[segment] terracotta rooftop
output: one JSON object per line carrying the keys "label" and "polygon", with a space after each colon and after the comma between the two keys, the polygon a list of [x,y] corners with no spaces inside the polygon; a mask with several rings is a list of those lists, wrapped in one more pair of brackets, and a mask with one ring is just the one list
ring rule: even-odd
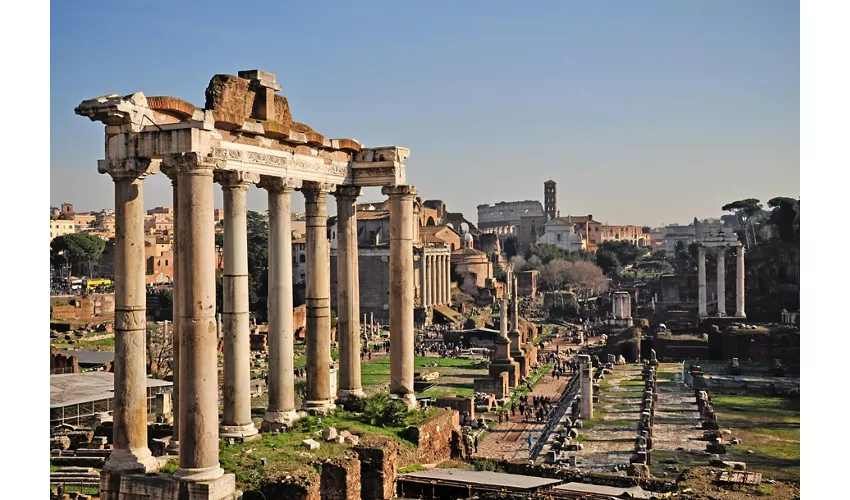
{"label": "terracotta rooftop", "polygon": [[357,211],[357,220],[383,220],[389,218],[389,211],[379,210],[368,210],[364,211]]}

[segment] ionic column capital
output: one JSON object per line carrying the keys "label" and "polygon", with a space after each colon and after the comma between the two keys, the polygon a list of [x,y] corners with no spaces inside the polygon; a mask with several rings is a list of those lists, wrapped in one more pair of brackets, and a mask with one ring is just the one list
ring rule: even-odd
{"label": "ionic column capital", "polygon": [[394,186],[386,186],[382,187],[382,194],[391,197],[398,197],[403,199],[412,201],[418,193],[418,191],[414,186],[408,185],[398,185]]}
{"label": "ionic column capital", "polygon": [[209,176],[213,175],[213,170],[223,167],[223,161],[215,160],[209,157],[198,154],[200,153],[190,152],[188,153],[179,153],[164,155],[162,161],[162,166],[167,169],[174,175],[196,175]]}
{"label": "ionic column capital", "polygon": [[362,195],[362,189],[360,186],[344,185],[338,185],[333,194],[337,200],[354,200]]}
{"label": "ionic column capital", "polygon": [[302,183],[300,179],[276,177],[262,175],[258,183],[258,186],[270,192],[281,193],[291,193],[292,191],[301,187]]}
{"label": "ionic column capital", "polygon": [[114,181],[129,180],[143,180],[149,175],[158,173],[161,165],[160,161],[147,158],[135,158],[98,160],[98,172],[102,174],[106,173],[112,177]]}
{"label": "ionic column capital", "polygon": [[260,175],[240,170],[219,170],[214,172],[214,181],[219,184],[226,190],[242,190],[247,191],[251,184],[256,184],[260,182]]}
{"label": "ionic column capital", "polygon": [[313,195],[318,195],[327,196],[328,193],[333,192],[336,185],[331,183],[314,181],[304,181],[302,186],[300,190],[307,196],[308,194]]}

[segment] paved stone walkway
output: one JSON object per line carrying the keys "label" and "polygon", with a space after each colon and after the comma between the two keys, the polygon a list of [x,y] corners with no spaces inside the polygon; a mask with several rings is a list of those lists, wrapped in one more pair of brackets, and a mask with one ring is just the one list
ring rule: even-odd
{"label": "paved stone walkway", "polygon": [[[546,423],[525,423],[517,410],[517,415],[509,418],[507,422],[496,424],[479,444],[478,451],[474,456],[498,459],[529,459],[529,445],[526,438],[530,435],[535,442],[539,439]],[[533,396],[549,396],[554,403],[558,400],[566,388],[571,375],[555,379],[548,373],[534,388],[533,392],[529,394],[529,399]],[[562,338],[554,341],[546,346],[544,353],[555,352],[559,344],[561,353],[566,353],[568,348],[576,348],[574,344],[568,343]]]}
{"label": "paved stone walkway", "polygon": [[[628,465],[637,432],[643,383],[641,379],[641,364],[615,366],[612,374],[604,379],[599,403],[595,404],[594,425],[578,432],[586,436],[583,450],[577,454],[579,467],[601,471],[611,471],[615,465]],[[696,447],[695,443],[703,432],[698,428],[699,420],[691,391],[674,374],[681,371],[681,364],[663,364],[659,367],[658,398],[653,435],[653,452],[662,451],[672,452],[681,447],[686,449]]]}

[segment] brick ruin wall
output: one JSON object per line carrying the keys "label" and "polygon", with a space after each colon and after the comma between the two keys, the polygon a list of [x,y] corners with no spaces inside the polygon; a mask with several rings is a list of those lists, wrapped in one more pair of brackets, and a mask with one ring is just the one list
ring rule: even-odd
{"label": "brick ruin wall", "polygon": [[85,296],[63,296],[51,297],[50,301],[51,311],[51,318],[56,320],[63,321],[110,322],[114,319],[115,302],[114,294],[93,294]]}

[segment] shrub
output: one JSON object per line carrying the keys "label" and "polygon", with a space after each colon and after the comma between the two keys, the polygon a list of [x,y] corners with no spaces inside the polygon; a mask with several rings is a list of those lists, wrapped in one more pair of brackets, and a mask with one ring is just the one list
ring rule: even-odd
{"label": "shrub", "polygon": [[409,413],[406,404],[390,398],[388,392],[382,391],[362,399],[361,419],[366,423],[371,425],[391,427],[397,427],[406,425],[406,421]]}
{"label": "shrub", "polygon": [[495,471],[496,469],[495,463],[488,459],[475,459],[472,461],[473,469],[477,471]]}

